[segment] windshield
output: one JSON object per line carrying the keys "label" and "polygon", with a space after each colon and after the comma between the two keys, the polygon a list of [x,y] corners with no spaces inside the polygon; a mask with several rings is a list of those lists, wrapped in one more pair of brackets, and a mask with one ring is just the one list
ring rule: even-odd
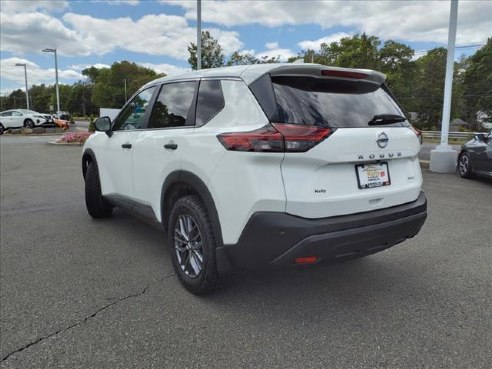
{"label": "windshield", "polygon": [[[359,81],[352,81],[306,77],[285,77],[272,78],[278,109],[278,117],[281,123],[288,123],[314,125],[336,128],[346,128],[369,127],[368,123],[377,115],[394,115],[405,116],[398,105],[384,88],[367,82]],[[408,122],[397,122],[384,125],[397,127],[408,126]]]}
{"label": "windshield", "polygon": [[34,114],[41,115],[41,113],[35,111],[24,109],[19,109],[19,111],[25,114]]}

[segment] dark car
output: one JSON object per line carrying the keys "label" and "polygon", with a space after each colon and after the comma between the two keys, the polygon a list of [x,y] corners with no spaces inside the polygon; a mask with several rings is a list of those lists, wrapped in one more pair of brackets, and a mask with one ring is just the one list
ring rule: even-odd
{"label": "dark car", "polygon": [[65,111],[58,111],[52,116],[57,119],[61,119],[66,121],[70,121],[71,116],[70,113],[69,113]]}
{"label": "dark car", "polygon": [[478,175],[492,178],[492,130],[487,133],[479,133],[475,134],[474,138],[463,145],[458,158],[458,171],[461,177],[466,178],[472,178]]}

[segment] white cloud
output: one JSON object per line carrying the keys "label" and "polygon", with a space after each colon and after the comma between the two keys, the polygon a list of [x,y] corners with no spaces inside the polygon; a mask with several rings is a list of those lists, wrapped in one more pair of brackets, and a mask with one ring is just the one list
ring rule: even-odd
{"label": "white cloud", "polygon": [[37,0],[2,0],[1,4],[1,8],[2,12],[9,13],[13,13],[22,12],[22,13],[34,11],[62,11],[68,7],[68,1],[64,0],[45,0],[41,1]]}
{"label": "white cloud", "polygon": [[[357,32],[364,32],[386,39],[394,39],[410,41],[447,42],[449,14],[450,8],[449,1],[414,1],[404,0],[382,1],[356,1],[334,0],[316,1],[306,0],[304,1],[207,1],[202,4],[202,18],[204,22],[228,26],[258,24],[269,27],[275,27],[287,25],[317,24],[326,29],[338,26],[353,28]],[[469,0],[459,2],[457,44],[484,43],[491,33],[492,27],[492,1]],[[182,7],[185,11],[185,18],[196,19],[196,1],[174,1],[162,0],[160,2]]]}
{"label": "white cloud", "polygon": [[97,68],[98,69],[106,68],[110,68],[111,66],[107,64],[100,63],[96,63],[94,64],[77,64],[68,66],[68,68],[77,71],[81,71],[88,68],[93,67]]}
{"label": "white cloud", "polygon": [[[188,25],[185,18],[178,16],[162,14],[156,15],[147,15],[135,20],[128,17],[105,19],[72,13],[66,13],[61,20],[39,12],[19,14],[11,14],[1,13],[2,30],[0,38],[0,50],[23,54],[40,50],[46,47],[57,48],[60,55],[71,56],[91,55],[96,54],[100,55],[119,49],[153,55],[164,55],[184,60],[189,57],[187,46],[196,39],[196,29]],[[242,47],[238,32],[228,31],[212,28],[210,32],[218,40],[226,54],[230,53]]]}
{"label": "white cloud", "polygon": [[279,43],[277,42],[267,42],[265,45],[266,48],[270,50],[277,49],[279,48]]}
{"label": "white cloud", "polygon": [[328,45],[332,43],[333,42],[337,42],[342,38],[346,37],[350,37],[353,35],[348,33],[340,32],[342,33],[337,33],[320,38],[316,40],[306,40],[298,43],[299,46],[304,50],[310,50],[319,51],[320,49],[320,45],[324,43]]}
{"label": "white cloud", "polygon": [[183,74],[188,72],[192,70],[189,68],[184,68],[173,65],[167,64],[162,64],[142,63],[138,63],[138,64],[147,68],[149,68],[157,72],[158,73],[163,73],[167,75],[168,76],[174,76]]}
{"label": "white cloud", "polygon": [[91,2],[98,3],[106,3],[112,5],[129,5],[134,6],[139,5],[140,1],[141,0],[91,0]]}
{"label": "white cloud", "polygon": [[266,57],[269,58],[276,57],[280,57],[280,61],[282,62],[286,62],[289,58],[294,56],[297,54],[292,51],[293,50],[282,48],[278,48],[274,49],[270,49],[256,54],[254,55],[258,58]]}
{"label": "white cloud", "polygon": [[[53,68],[43,69],[37,64],[22,58],[13,57],[0,60],[0,78],[11,81],[15,83],[20,88],[24,87],[25,81],[24,68],[22,67],[15,66],[16,63],[26,64],[28,85],[51,84],[55,84],[55,69]],[[60,83],[66,83],[86,79],[79,71],[72,69],[59,69],[58,71]]]}

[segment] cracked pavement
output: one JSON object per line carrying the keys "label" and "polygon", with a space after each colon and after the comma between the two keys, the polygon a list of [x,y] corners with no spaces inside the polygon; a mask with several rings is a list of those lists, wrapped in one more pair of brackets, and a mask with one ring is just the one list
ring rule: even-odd
{"label": "cracked pavement", "polygon": [[55,147],[46,145],[47,138],[0,136],[1,207],[0,212],[0,368],[335,368],[488,368],[492,358],[490,343],[492,339],[492,244],[490,240],[490,205],[492,182],[484,180],[466,181],[454,175],[439,175],[424,171],[425,189],[430,202],[428,222],[417,237],[385,252],[353,262],[322,268],[240,274],[234,278],[229,287],[213,296],[201,298],[186,293],[174,276],[162,231],[155,226],[118,210],[110,220],[94,221],[86,214],[80,168],[81,147]]}

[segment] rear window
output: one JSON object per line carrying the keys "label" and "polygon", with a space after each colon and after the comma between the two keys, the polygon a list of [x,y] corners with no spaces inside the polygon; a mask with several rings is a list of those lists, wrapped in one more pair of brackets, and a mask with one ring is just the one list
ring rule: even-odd
{"label": "rear window", "polygon": [[[364,81],[351,81],[305,77],[298,77],[283,76],[272,78],[273,88],[277,103],[276,119],[280,123],[287,123],[313,125],[336,128],[352,128],[369,127],[368,123],[375,115],[384,114],[404,115],[396,102],[384,88]],[[387,124],[384,126],[408,126],[408,122]]]}

